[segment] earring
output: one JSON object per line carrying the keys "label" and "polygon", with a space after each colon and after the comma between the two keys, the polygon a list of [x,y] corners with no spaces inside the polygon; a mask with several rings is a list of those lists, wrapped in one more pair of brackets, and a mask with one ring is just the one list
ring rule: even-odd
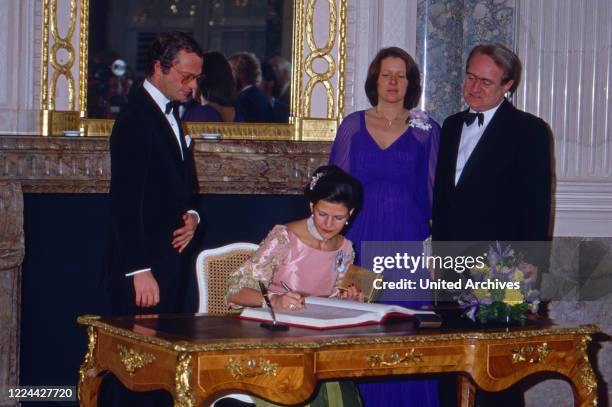
{"label": "earring", "polygon": [[348,219],[345,223],[345,225],[348,225],[349,223]]}

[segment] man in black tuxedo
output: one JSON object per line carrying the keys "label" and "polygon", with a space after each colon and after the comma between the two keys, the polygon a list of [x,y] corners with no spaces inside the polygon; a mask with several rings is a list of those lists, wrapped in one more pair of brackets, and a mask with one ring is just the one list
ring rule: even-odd
{"label": "man in black tuxedo", "polygon": [[244,116],[245,122],[258,123],[265,123],[273,121],[273,115],[272,108],[267,98],[257,86],[261,80],[261,68],[260,63],[256,56],[250,53],[243,52],[235,54],[229,57],[228,60],[234,72],[237,86],[238,94],[236,98],[236,106]]}
{"label": "man in black tuxedo", "polygon": [[474,47],[468,58],[463,89],[463,96],[470,109],[450,116],[445,120],[442,128],[434,191],[432,222],[432,236],[435,241],[489,241],[498,240],[521,241],[543,241],[548,239],[551,201],[551,151],[550,134],[547,124],[539,118],[517,109],[503,96],[507,93],[512,94],[517,88],[520,80],[521,68],[520,59],[511,51],[500,44],[487,44]]}
{"label": "man in black tuxedo", "polygon": [[181,255],[193,237],[199,221],[199,215],[194,210],[193,198],[196,187],[195,168],[189,139],[184,136],[178,113],[178,103],[187,101],[197,84],[202,67],[202,49],[188,34],[176,32],[159,36],[149,48],[145,82],[134,93],[114,124],[110,140],[111,166],[112,242],[111,268],[112,278],[112,309],[115,314],[172,313],[181,311],[184,295],[180,291],[185,275]]}
{"label": "man in black tuxedo", "polygon": [[[512,94],[518,87],[521,74],[521,64],[517,55],[501,44],[483,44],[475,47],[469,54],[463,88],[463,95],[469,109],[448,117],[442,127],[434,190],[432,216],[432,237],[434,241],[545,241],[549,239],[549,227],[551,204],[551,139],[548,125],[540,118],[517,109],[505,98],[505,94]],[[496,395],[479,395],[479,405],[517,406],[522,404],[520,392],[515,390]],[[482,253],[482,247],[465,243],[461,250],[474,249]]]}

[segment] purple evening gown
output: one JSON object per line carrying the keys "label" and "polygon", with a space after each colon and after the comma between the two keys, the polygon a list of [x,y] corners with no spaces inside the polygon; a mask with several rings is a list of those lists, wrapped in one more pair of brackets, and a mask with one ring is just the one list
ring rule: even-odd
{"label": "purple evening gown", "polygon": [[[384,150],[378,146],[366,128],[364,111],[358,111],[346,117],[339,128],[331,151],[330,162],[342,168],[360,180],[364,189],[364,200],[362,209],[350,227],[346,237],[354,242],[358,265],[362,241],[423,241],[429,234],[429,222],[431,215],[431,204],[439,138],[439,125],[417,108],[410,111],[411,125],[394,143]],[[381,405],[422,406],[439,406],[437,380],[389,380],[360,384],[359,388],[365,407],[375,407]],[[411,306],[411,302],[402,302],[403,306]],[[386,281],[393,279],[385,276]]]}

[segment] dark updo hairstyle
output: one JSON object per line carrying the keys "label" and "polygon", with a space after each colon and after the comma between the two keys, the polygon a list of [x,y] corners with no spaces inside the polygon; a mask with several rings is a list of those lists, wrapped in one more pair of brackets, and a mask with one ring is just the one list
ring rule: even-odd
{"label": "dark updo hairstyle", "polygon": [[406,70],[406,76],[408,83],[406,94],[404,98],[404,108],[411,109],[417,106],[422,92],[419,69],[413,58],[405,51],[398,47],[387,47],[380,50],[371,63],[369,67],[365,84],[365,92],[372,106],[378,106],[377,82],[381,71],[382,60],[386,58],[393,57],[401,59],[405,62]]}
{"label": "dark updo hairstyle", "polygon": [[178,32],[164,33],[160,34],[151,44],[147,52],[147,56],[145,68],[145,74],[147,78],[153,76],[155,63],[159,61],[163,73],[167,74],[169,70],[175,62],[176,57],[179,51],[194,53],[201,58],[203,53],[198,43],[194,40],[192,36],[186,33]]}
{"label": "dark updo hairstyle", "polygon": [[363,190],[361,183],[354,177],[335,165],[321,166],[314,172],[309,183],[304,187],[304,195],[312,204],[316,204],[319,200],[324,200],[328,202],[344,204],[350,210],[354,210],[351,218],[355,216],[361,207],[362,204]]}
{"label": "dark updo hairstyle", "polygon": [[231,66],[223,54],[214,50],[203,55],[203,65],[202,74],[198,82],[198,88],[201,95],[208,101],[217,103],[223,106],[233,106],[235,99],[236,87]]}

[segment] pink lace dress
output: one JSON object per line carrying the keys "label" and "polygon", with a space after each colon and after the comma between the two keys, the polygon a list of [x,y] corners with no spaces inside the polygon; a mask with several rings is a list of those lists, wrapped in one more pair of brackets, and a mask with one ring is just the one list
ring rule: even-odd
{"label": "pink lace dress", "polygon": [[[228,297],[246,287],[259,290],[259,280],[267,285],[270,292],[280,294],[285,292],[280,282],[284,282],[292,290],[307,296],[331,297],[337,294],[336,284],[354,261],[354,253],[351,241],[345,238],[339,250],[326,251],[313,248],[305,244],[284,225],[276,225],[260,245],[259,249],[237,270],[229,277]],[[324,382],[320,387],[314,399],[306,407],[318,407],[332,405],[338,407],[362,407],[356,385],[350,381]],[[257,407],[277,407],[277,405],[258,398],[253,398]],[[231,307],[238,307],[230,303]]]}
{"label": "pink lace dress", "polygon": [[336,285],[354,259],[354,252],[350,241],[346,238],[339,249],[334,251],[326,251],[310,247],[304,243],[284,225],[276,225],[260,245],[258,249],[244,265],[230,275],[229,282],[228,297],[234,294],[244,287],[249,287],[259,291],[258,281],[262,281],[268,288],[271,293],[281,294],[285,292],[281,283],[282,281],[292,290],[306,296],[316,296],[329,297],[337,294]]}

